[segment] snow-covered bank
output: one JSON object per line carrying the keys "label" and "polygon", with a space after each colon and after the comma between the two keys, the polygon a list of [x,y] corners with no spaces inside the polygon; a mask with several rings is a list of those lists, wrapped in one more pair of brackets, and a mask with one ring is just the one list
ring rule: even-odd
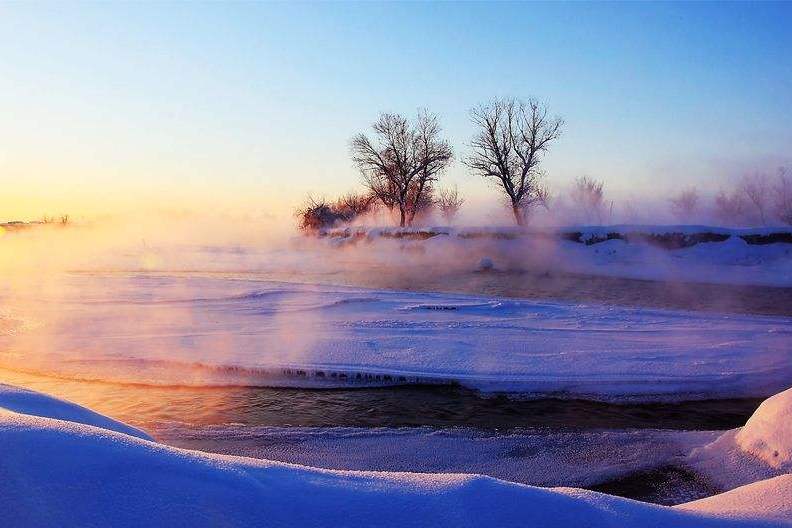
{"label": "snow-covered bank", "polygon": [[195,276],[133,275],[74,275],[61,284],[56,300],[48,290],[39,298],[27,299],[0,316],[6,328],[0,335],[0,363],[7,368],[43,372],[62,376],[153,384],[294,386],[309,387],[368,386],[416,383],[456,383],[487,392],[514,392],[529,396],[649,401],[733,397],[765,397],[787,387],[792,379],[792,322],[789,318],[733,315],[515,300],[445,294],[424,294]]}
{"label": "snow-covered bank", "polygon": [[615,226],[576,226],[543,230],[521,230],[514,228],[453,228],[377,229],[355,228],[332,230],[320,234],[327,246],[348,249],[352,246],[365,257],[376,260],[379,253],[392,260],[395,249],[409,249],[413,260],[429,263],[444,259],[454,261],[447,264],[451,268],[466,260],[471,268],[482,258],[489,258],[496,269],[562,272],[649,280],[785,286],[792,286],[792,233],[788,228],[736,229],[705,226],[676,225],[664,226],[619,225]]}
{"label": "snow-covered bank", "polygon": [[[315,469],[302,466],[180,450],[94,426],[0,410],[0,524],[8,526],[208,526],[431,526],[654,527],[763,527],[792,525],[792,479],[789,475],[743,487],[722,495],[672,508],[657,506],[570,488],[543,489],[476,475],[354,472]],[[36,409],[43,416],[51,405]]]}

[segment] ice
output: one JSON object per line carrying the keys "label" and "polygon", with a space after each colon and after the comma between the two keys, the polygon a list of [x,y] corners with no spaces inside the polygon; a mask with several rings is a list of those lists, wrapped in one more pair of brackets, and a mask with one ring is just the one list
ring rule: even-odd
{"label": "ice", "polygon": [[485,392],[510,392],[530,396],[642,401],[726,397],[767,396],[786,388],[792,376],[792,358],[789,354],[792,320],[784,317],[754,316],[506,299],[464,295],[401,292],[176,274],[141,275],[117,274],[84,274],[66,277],[57,293],[49,291],[15,305],[15,298],[5,300],[13,314],[7,318],[9,330],[0,335],[0,366],[79,378],[158,384],[332,387],[372,385],[455,383]]}
{"label": "ice", "polygon": [[280,461],[330,469],[462,473],[474,473],[527,484],[543,486],[590,486],[636,472],[676,463],[694,448],[712,442],[720,433],[709,431],[629,430],[594,430],[582,431],[516,430],[497,432],[467,429],[399,428],[360,428],[332,427],[328,428],[221,425],[196,427],[182,424],[160,424],[151,432],[161,441],[176,446]]}

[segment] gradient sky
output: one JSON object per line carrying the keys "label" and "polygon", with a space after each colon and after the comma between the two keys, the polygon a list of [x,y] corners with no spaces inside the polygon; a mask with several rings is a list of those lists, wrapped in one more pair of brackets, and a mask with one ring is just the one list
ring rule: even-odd
{"label": "gradient sky", "polygon": [[[458,155],[464,155],[471,133],[469,108],[494,96],[536,96],[567,121],[563,136],[546,160],[547,175],[556,189],[583,173],[604,180],[612,194],[660,195],[679,185],[715,186],[724,179],[792,162],[792,3],[471,4],[275,3],[0,3],[0,218],[34,218],[49,213],[93,214],[143,206],[232,208],[242,206],[286,216],[307,192],[332,195],[354,188],[359,182],[348,156],[349,137],[367,128],[381,110],[414,114],[419,107],[437,112]],[[474,201],[494,194],[457,161],[446,177]]]}

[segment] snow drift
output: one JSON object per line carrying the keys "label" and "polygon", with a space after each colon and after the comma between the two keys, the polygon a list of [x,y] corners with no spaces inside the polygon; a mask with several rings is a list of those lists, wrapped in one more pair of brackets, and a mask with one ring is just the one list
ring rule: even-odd
{"label": "snow drift", "polygon": [[743,427],[725,433],[713,442],[692,452],[686,462],[698,472],[706,476],[715,484],[724,490],[758,480],[765,479],[789,473],[792,468],[789,457],[792,450],[792,389],[788,389],[764,401]]}
{"label": "snow drift", "polygon": [[746,424],[735,436],[736,443],[742,450],[758,458],[774,468],[789,472],[792,471],[792,388],[764,401]]}
{"label": "snow drift", "polygon": [[32,394],[29,407],[42,417],[5,410],[0,413],[0,524],[10,526],[218,526],[468,526],[707,527],[763,527],[792,525],[792,480],[788,476],[753,484],[725,494],[672,509],[570,488],[543,489],[475,475],[453,474],[381,473],[324,470],[273,462],[179,450],[136,437],[90,425],[44,417],[53,402],[38,407]]}

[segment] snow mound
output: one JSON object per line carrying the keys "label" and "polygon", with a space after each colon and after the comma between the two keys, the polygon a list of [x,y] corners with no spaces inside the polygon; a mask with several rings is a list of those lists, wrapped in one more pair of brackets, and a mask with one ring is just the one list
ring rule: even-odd
{"label": "snow mound", "polygon": [[757,481],[782,476],[792,470],[792,389],[788,389],[765,400],[751,416],[744,427],[725,432],[713,442],[702,447],[695,449],[688,455],[686,463],[698,473],[705,476],[715,485],[722,489],[730,489]]}
{"label": "snow mound", "polygon": [[760,459],[772,467],[785,471],[792,471],[792,388],[766,399],[751,417],[746,424],[735,436],[736,443],[742,450]]}
{"label": "snow mound", "polygon": [[129,435],[151,441],[151,437],[142,431],[73,403],[65,401],[46,395],[32,391],[3,384],[0,384],[0,412],[4,410],[28,415],[52,418],[101,428]]}

